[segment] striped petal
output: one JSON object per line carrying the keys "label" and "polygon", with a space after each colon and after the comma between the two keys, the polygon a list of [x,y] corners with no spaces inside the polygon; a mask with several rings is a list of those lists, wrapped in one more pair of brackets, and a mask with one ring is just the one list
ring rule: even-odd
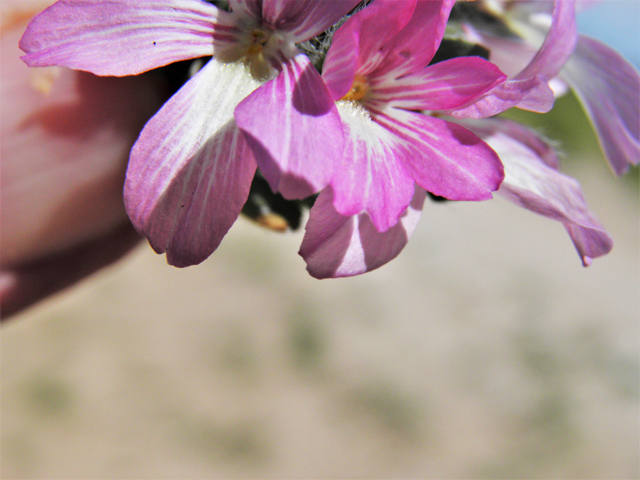
{"label": "striped petal", "polygon": [[262,17],[265,22],[277,30],[288,33],[292,42],[297,43],[307,40],[320,34],[336,23],[357,5],[360,0],[322,0],[318,1],[282,0],[262,0]]}
{"label": "striped petal", "polygon": [[398,144],[402,143],[409,152],[406,156],[405,168],[417,184],[433,194],[452,200],[470,200],[474,201],[492,198],[491,192],[497,190],[504,176],[502,165],[496,153],[483,141],[470,131],[456,124],[438,118],[398,109],[392,108],[385,113],[377,112],[373,118],[398,137]]}
{"label": "striped petal", "polygon": [[397,78],[411,72],[415,72],[427,66],[435,54],[443,38],[448,18],[456,0],[418,0],[411,19],[401,31],[393,39],[393,43],[387,46],[389,52],[376,74],[392,73]]}
{"label": "striped petal", "polygon": [[239,104],[235,112],[235,117],[239,127],[244,131],[253,149],[261,171],[275,192],[279,192],[288,199],[303,198],[318,192],[327,185],[343,152],[344,144],[343,127],[336,106],[320,76],[304,54],[284,61],[282,72],[250,95]]}
{"label": "striped petal", "polygon": [[30,66],[37,67],[57,65],[91,72],[98,75],[124,76],[133,75],[177,61],[213,55],[212,39],[218,9],[209,3],[199,0],[176,0],[169,2],[158,0],[104,0],[99,2],[60,0],[32,20],[20,42],[20,48],[27,54],[21,58]]}
{"label": "striped petal", "polygon": [[167,252],[168,263],[182,267],[201,262],[213,252],[237,217],[248,196],[250,186],[256,167],[252,154],[233,118],[233,111],[240,100],[258,86],[242,64],[221,64],[212,59],[199,73],[186,84],[146,125],[132,151],[125,186],[125,205],[135,227],[148,238],[152,246],[158,253]]}
{"label": "striped petal", "polygon": [[614,171],[619,175],[625,174],[630,165],[637,165],[640,160],[640,80],[638,72],[623,58],[616,51],[596,40],[585,36],[580,36],[575,52],[560,74],[572,87],[594,125],[601,145]]}
{"label": "striped petal", "polygon": [[[544,216],[561,222],[565,226],[586,267],[593,259],[608,253],[613,245],[613,241],[587,207],[579,185],[575,180],[560,173],[539,156],[538,151],[540,140],[535,134],[517,123],[501,119],[494,119],[471,123],[465,123],[483,138],[499,155],[505,167],[505,178],[498,193],[517,205]],[[514,131],[519,131],[515,137],[511,135]]]}
{"label": "striped petal", "polygon": [[320,279],[353,276],[379,268],[397,256],[407,243],[419,221],[425,198],[425,191],[417,187],[411,204],[393,227],[382,233],[378,231],[366,214],[346,217],[338,214],[333,207],[333,191],[329,188],[321,192],[311,210],[304,237],[299,253],[307,264],[307,269],[312,276]]}
{"label": "striped petal", "polygon": [[[375,0],[377,1],[355,14],[338,29],[332,39],[332,43],[323,66],[323,77],[335,100],[342,98],[352,86],[356,72],[362,75],[366,75],[380,66],[388,53],[393,38],[410,20],[415,7],[416,0]],[[384,22],[380,22],[380,18],[384,18]]]}
{"label": "striped petal", "polygon": [[414,190],[414,181],[405,169],[406,157],[414,153],[406,147],[405,142],[384,127],[372,120],[364,109],[357,107],[350,102],[339,102],[339,109],[343,120],[348,130],[348,137],[342,160],[331,183],[334,191],[334,206],[338,213],[344,216],[351,216],[366,212],[378,231],[384,232],[397,223],[400,216],[410,203]]}
{"label": "striped petal", "polygon": [[442,110],[456,108],[471,101],[507,78],[494,64],[478,57],[460,57],[434,64],[424,69],[397,79],[385,75],[372,80],[370,84],[372,91],[375,91],[375,102],[409,110]]}

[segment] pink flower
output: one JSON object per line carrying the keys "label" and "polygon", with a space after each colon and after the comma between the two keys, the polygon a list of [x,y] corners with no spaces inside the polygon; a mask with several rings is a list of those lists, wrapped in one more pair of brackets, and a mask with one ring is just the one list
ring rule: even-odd
{"label": "pink flower", "polygon": [[554,149],[527,128],[510,120],[496,118],[468,121],[463,123],[487,142],[498,154],[505,168],[505,178],[498,191],[499,195],[516,204],[533,212],[562,223],[567,230],[585,266],[589,266],[593,259],[607,254],[612,249],[613,241],[596,218],[588,209],[577,181],[558,172],[558,160]]}
{"label": "pink flower", "polygon": [[[409,1],[378,0],[348,20],[336,33],[324,64],[322,76],[338,106],[346,131],[345,152],[327,190],[323,191],[312,209],[301,251],[313,276],[320,277],[355,275],[378,267],[397,255],[406,242],[417,221],[425,195],[424,190],[451,200],[482,200],[491,198],[503,178],[503,168],[495,152],[477,136],[457,124],[417,112],[448,110],[467,103],[491,89],[506,78],[498,68],[481,58],[461,57],[428,66],[442,40],[452,1]],[[260,129],[249,124],[249,130],[256,138],[261,134]],[[237,121],[242,129],[248,128],[240,114]]]}
{"label": "pink flower", "polygon": [[[575,13],[573,9],[574,0],[556,0],[552,17],[547,13],[551,5],[548,1],[534,0],[509,4],[502,12],[495,13],[504,17],[520,36],[504,37],[473,23],[473,17],[464,20],[464,27],[470,40],[483,44],[491,50],[491,60],[507,73],[514,72],[514,79],[533,72],[555,82],[556,86],[563,87],[558,91],[567,90],[565,83],[574,91],[594,126],[601,146],[614,172],[619,175],[625,174],[630,165],[637,165],[640,160],[640,73],[618,53],[600,41],[575,33]],[[483,113],[493,111],[497,113],[509,104],[504,98],[502,102],[494,95],[463,109],[451,113],[460,118],[471,116],[474,109]],[[546,34],[546,40],[539,51],[535,48],[536,42]],[[518,107],[544,111],[522,103],[517,103]],[[506,88],[510,82],[506,82],[501,88]]]}
{"label": "pink flower", "polygon": [[[200,0],[113,0],[102,2],[77,2],[61,0],[33,20],[19,45],[27,54],[23,58],[30,66],[61,65],[102,75],[132,75],[177,61],[213,55],[212,59],[183,86],[146,125],[132,151],[125,186],[125,205],[134,226],[147,237],[157,253],[167,252],[168,262],[179,267],[201,262],[213,252],[237,217],[248,195],[257,164],[275,189],[289,198],[307,196],[326,186],[332,175],[331,159],[339,159],[343,148],[342,129],[338,112],[318,73],[308,59],[295,48],[295,44],[318,35],[351,10],[358,0],[313,1],[287,0],[230,0],[231,12],[226,12]],[[280,123],[293,140],[289,145],[287,161],[275,164],[262,151],[271,147],[263,144],[257,156],[236,124],[234,114],[240,102],[252,91],[256,98],[276,96],[290,106],[284,113],[277,107],[252,110],[255,121]],[[301,171],[312,172],[313,182],[300,182]],[[318,132],[313,136],[304,135],[308,131]]]}
{"label": "pink flower", "polygon": [[[514,106],[523,109],[541,113],[548,112],[553,107],[554,96],[548,82],[555,77],[571,55],[576,45],[577,35],[575,20],[575,0],[556,0],[553,5],[553,13],[546,36],[540,34],[542,45],[530,54],[531,46],[498,35],[490,42],[485,42],[486,38],[482,33],[475,30],[473,24],[463,24],[469,40],[485,45],[491,50],[490,60],[510,74],[509,80],[500,84],[490,91],[466,104],[450,110],[450,114],[458,118],[484,118],[499,114]],[[530,3],[539,5],[545,9],[552,4],[546,1],[522,2],[528,9]],[[525,46],[524,52],[518,45]],[[513,51],[510,46],[516,47]]]}

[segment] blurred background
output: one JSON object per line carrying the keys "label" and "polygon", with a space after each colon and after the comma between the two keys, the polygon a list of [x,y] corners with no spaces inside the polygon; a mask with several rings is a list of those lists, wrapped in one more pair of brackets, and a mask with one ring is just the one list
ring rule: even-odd
{"label": "blurred background", "polygon": [[[563,226],[497,199],[479,204],[427,203],[416,233],[401,255],[387,266],[359,278],[319,281],[309,277],[297,252],[303,232],[280,234],[261,229],[241,217],[213,256],[199,266],[181,270],[170,267],[144,243],[118,264],[18,315],[1,327],[1,477],[8,478],[639,478],[640,205],[637,168],[622,179],[615,178],[603,160],[590,127],[573,97],[564,97],[547,116],[517,114],[564,145],[563,170],[580,181],[589,205],[616,241],[613,252],[584,269]],[[605,1],[580,16],[580,30],[612,43],[639,67],[640,2]]]}

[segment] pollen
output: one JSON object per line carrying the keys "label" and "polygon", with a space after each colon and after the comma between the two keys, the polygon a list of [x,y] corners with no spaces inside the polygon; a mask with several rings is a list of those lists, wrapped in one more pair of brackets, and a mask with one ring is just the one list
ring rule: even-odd
{"label": "pollen", "polygon": [[261,53],[264,47],[268,42],[270,37],[269,33],[263,30],[259,29],[252,30],[252,37],[253,41],[247,52],[248,55],[257,55]]}
{"label": "pollen", "polygon": [[364,76],[360,75],[356,75],[352,86],[348,93],[340,100],[355,101],[359,101],[364,98],[368,91],[368,84],[367,80]]}

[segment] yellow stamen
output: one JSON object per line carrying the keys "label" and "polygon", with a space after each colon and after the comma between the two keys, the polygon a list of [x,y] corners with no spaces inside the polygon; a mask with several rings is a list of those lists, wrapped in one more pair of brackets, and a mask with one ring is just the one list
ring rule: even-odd
{"label": "yellow stamen", "polygon": [[368,83],[366,77],[360,75],[356,75],[352,86],[350,90],[341,100],[355,101],[359,101],[364,98],[368,91]]}

